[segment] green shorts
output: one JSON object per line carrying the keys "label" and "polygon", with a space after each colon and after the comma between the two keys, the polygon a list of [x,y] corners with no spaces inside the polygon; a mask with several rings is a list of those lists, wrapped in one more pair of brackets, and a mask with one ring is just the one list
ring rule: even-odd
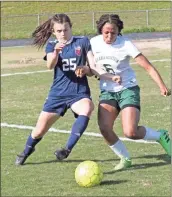
{"label": "green shorts", "polygon": [[101,91],[101,93],[99,97],[99,104],[104,103],[108,104],[114,107],[120,111],[121,110],[127,107],[131,107],[129,106],[135,107],[140,110],[140,90],[139,86],[134,86],[118,92],[112,92],[104,91],[106,90]]}

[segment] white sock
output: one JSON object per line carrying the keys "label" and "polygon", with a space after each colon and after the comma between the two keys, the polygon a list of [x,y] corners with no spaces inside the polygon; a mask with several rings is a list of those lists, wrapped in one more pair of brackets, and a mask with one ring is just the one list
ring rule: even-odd
{"label": "white sock", "polygon": [[160,137],[161,133],[151,128],[145,127],[146,131],[146,134],[143,139],[146,140],[156,140],[156,141],[160,139]]}
{"label": "white sock", "polygon": [[109,146],[115,154],[121,158],[123,157],[129,159],[130,157],[129,153],[128,153],[127,149],[124,144],[123,144],[121,140],[119,140],[113,145]]}

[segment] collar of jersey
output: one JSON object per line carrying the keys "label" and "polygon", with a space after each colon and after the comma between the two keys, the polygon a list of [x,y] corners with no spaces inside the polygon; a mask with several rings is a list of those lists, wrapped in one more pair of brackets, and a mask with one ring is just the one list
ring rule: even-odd
{"label": "collar of jersey", "polygon": [[66,45],[71,43],[73,41],[73,37],[72,35],[71,39],[66,42]]}
{"label": "collar of jersey", "polygon": [[[69,44],[73,41],[73,37],[72,35],[71,39],[66,42],[65,45]],[[55,40],[56,44],[58,41],[59,40]]]}

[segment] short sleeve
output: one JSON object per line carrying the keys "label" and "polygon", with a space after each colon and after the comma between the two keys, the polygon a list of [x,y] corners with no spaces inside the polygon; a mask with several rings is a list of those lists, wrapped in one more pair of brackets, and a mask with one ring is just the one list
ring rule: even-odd
{"label": "short sleeve", "polygon": [[48,42],[46,46],[45,51],[46,55],[43,57],[43,61],[44,59],[46,62],[47,58],[47,54],[53,52],[54,51],[55,43],[53,42]]}
{"label": "short sleeve", "polygon": [[137,49],[137,48],[130,40],[126,40],[125,44],[126,43],[127,50],[129,55],[133,58],[134,58],[140,54],[142,53]]}
{"label": "short sleeve", "polygon": [[92,37],[90,40],[91,48],[93,52],[94,53],[95,53],[95,49],[94,40]]}
{"label": "short sleeve", "polygon": [[49,53],[53,52],[54,51],[55,43],[48,42],[45,49],[46,54]]}
{"label": "short sleeve", "polygon": [[90,41],[88,37],[84,37],[84,45],[86,53],[88,53],[88,51],[91,51],[91,46]]}

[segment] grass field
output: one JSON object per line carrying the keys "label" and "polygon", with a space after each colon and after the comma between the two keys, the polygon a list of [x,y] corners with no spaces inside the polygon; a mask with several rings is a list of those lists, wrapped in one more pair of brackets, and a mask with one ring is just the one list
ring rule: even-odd
{"label": "grass field", "polygon": [[[149,144],[124,141],[132,156],[133,166],[131,169],[118,172],[114,172],[112,167],[120,161],[115,154],[110,150],[101,137],[87,136],[84,134],[68,159],[62,162],[56,162],[55,157],[53,154],[56,148],[64,146],[69,134],[48,132],[44,139],[37,145],[36,152],[29,158],[24,166],[18,168],[14,165],[16,154],[22,151],[26,140],[31,130],[27,129],[27,125],[34,127],[38,116],[41,110],[51,84],[53,75],[52,72],[3,76],[5,73],[13,74],[21,72],[29,72],[33,71],[46,70],[45,63],[41,58],[45,52],[37,51],[33,47],[6,48],[1,48],[2,57],[1,62],[1,123],[16,124],[11,127],[1,127],[1,195],[4,196],[170,196],[170,181],[171,177],[170,160],[160,145],[156,143]],[[170,129],[170,98],[165,98],[161,96],[159,90],[147,74],[140,68],[136,65],[132,65],[135,71],[141,88],[141,100],[142,110],[140,124],[146,125],[153,128],[159,128]],[[77,185],[74,178],[74,171],[78,164],[85,160],[93,160],[99,163],[102,168],[104,173],[104,177],[101,185],[91,188],[82,188]],[[74,119],[73,114],[69,111],[64,118],[56,122],[52,127],[61,130],[70,130]],[[155,62],[156,67],[159,71],[167,84],[170,86],[170,62]],[[160,50],[153,48],[146,55],[151,60],[170,59],[170,52],[166,50]],[[90,85],[92,92],[93,102],[97,107],[99,91],[98,88],[98,81],[93,78],[89,78]],[[96,107],[86,132],[100,133],[97,126],[97,108]],[[123,136],[119,117],[114,127],[121,138]],[[22,129],[18,129],[16,125],[24,125],[26,127]],[[28,61],[20,61],[24,59]]]}
{"label": "grass field", "polygon": [[12,15],[37,14],[63,12],[76,12],[87,11],[85,12],[92,11],[102,11],[127,10],[135,10],[156,9],[165,9],[170,8],[170,2],[164,1],[155,2],[151,1],[139,2],[140,1],[134,2],[136,1],[130,2],[122,2],[116,1],[118,2],[108,1],[96,2],[92,1],[82,2],[56,2],[50,1],[52,2],[44,1],[38,1],[34,2],[34,1],[30,2],[28,1],[24,1],[22,2],[1,2],[1,7],[2,15],[8,16]]}
{"label": "grass field", "polygon": [[[124,29],[123,33],[134,32],[161,31],[170,31],[170,11],[153,11],[148,13],[149,19],[147,27],[147,16],[145,11],[141,12],[132,12],[129,10],[141,10],[164,9],[170,9],[170,2],[92,2],[43,2],[36,1],[28,2],[22,1],[24,2],[1,2],[1,16],[3,16],[1,20],[1,38],[4,39],[27,38],[30,38],[32,33],[38,24],[38,19],[40,24],[45,21],[51,16],[56,13],[60,13],[64,12],[68,14],[72,21],[73,25],[73,30],[74,34],[78,35],[83,34],[81,35],[96,34],[96,21],[100,16],[106,12],[109,13],[115,13],[119,14],[121,18],[124,22]],[[73,12],[85,12],[77,14],[71,12]],[[128,12],[123,12],[123,10],[128,10]],[[40,14],[39,20],[37,14]],[[95,23],[93,28],[93,21]],[[94,11],[94,20],[93,17],[93,13]],[[18,15],[18,17],[14,16]],[[19,16],[24,15],[26,16]]]}

